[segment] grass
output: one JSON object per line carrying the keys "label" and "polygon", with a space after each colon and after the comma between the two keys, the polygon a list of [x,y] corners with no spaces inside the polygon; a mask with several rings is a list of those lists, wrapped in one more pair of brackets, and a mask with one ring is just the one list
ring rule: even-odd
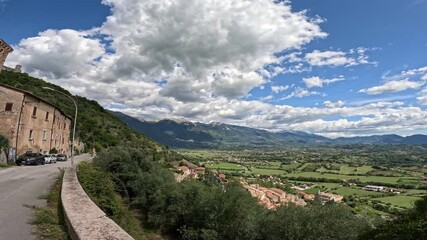
{"label": "grass", "polygon": [[380,192],[366,191],[364,190],[359,188],[345,187],[340,187],[335,190],[332,190],[332,192],[334,192],[340,195],[346,196],[346,197],[351,195],[362,196],[360,197],[376,196],[382,195],[385,194]]}
{"label": "grass", "polygon": [[60,240],[71,239],[68,234],[66,224],[65,224],[62,206],[60,196],[61,191],[63,174],[63,169],[51,188],[47,194],[39,198],[46,199],[47,203],[47,207],[27,206],[34,210],[34,217],[31,221],[31,224],[35,225],[36,229],[34,233],[38,236],[39,239],[47,239]]}
{"label": "grass", "polygon": [[301,164],[297,163],[291,163],[293,164],[285,165],[282,167],[284,170],[294,170]]}
{"label": "grass", "polygon": [[405,191],[407,192],[403,194],[409,196],[422,196],[427,195],[427,191],[425,190],[421,190],[409,189]]}
{"label": "grass", "polygon": [[222,162],[223,163],[213,164],[208,164],[207,163],[206,168],[213,169],[220,169],[237,170],[242,170],[246,169],[242,166],[238,164]]}
{"label": "grass", "polygon": [[254,173],[264,175],[281,175],[285,173],[285,171],[284,170],[276,169],[270,169],[259,168],[255,168],[251,169],[251,170],[253,174]]}
{"label": "grass", "polygon": [[371,176],[353,176],[338,174],[332,174],[324,173],[324,174],[316,172],[302,172],[298,173],[295,173],[285,174],[286,177],[312,177],[317,178],[334,179],[341,180],[358,179],[362,182],[369,182],[388,183],[394,184],[398,183],[399,178],[397,177],[393,177]]}
{"label": "grass", "polygon": [[330,172],[345,175],[353,174],[360,175],[364,175],[373,170],[374,169],[370,166],[364,165],[360,167],[351,167],[347,165],[341,165],[340,168],[340,170],[329,170],[323,167],[320,168],[315,171],[318,172]]}
{"label": "grass", "polygon": [[0,163],[0,169],[3,168],[7,168],[11,166],[9,165],[4,163]]}
{"label": "grass", "polygon": [[390,204],[395,206],[409,208],[413,207],[413,203],[417,200],[421,198],[419,197],[409,196],[401,195],[398,195],[394,196],[378,198],[374,198],[373,200],[378,200],[384,203],[390,203]]}

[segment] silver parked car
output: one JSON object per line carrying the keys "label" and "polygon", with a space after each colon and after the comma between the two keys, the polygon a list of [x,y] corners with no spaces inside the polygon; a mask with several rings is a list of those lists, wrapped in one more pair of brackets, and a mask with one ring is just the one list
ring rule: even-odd
{"label": "silver parked car", "polygon": [[47,154],[49,155],[44,155],[45,163],[56,163],[57,161],[57,156],[54,154]]}

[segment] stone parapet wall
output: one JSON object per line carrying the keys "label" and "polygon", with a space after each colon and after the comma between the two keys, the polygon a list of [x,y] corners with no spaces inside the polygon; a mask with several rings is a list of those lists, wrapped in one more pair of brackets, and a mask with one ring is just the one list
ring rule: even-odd
{"label": "stone parapet wall", "polygon": [[96,240],[100,239],[119,240],[129,240],[134,239],[113,221],[100,209],[93,202],[87,195],[82,188],[78,180],[75,168],[67,168],[65,171],[62,186],[61,197],[65,218],[71,238],[74,240]]}

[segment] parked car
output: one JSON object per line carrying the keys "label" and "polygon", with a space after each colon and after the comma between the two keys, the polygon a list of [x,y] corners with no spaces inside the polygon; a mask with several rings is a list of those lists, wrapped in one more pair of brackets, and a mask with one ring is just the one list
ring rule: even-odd
{"label": "parked car", "polygon": [[57,157],[57,161],[67,161],[68,157],[67,159],[67,155],[63,154],[58,154]]}
{"label": "parked car", "polygon": [[56,163],[57,161],[57,156],[54,154],[47,154],[49,155],[44,155],[45,163]]}
{"label": "parked car", "polygon": [[41,164],[44,165],[45,163],[44,155],[40,153],[26,153],[22,155],[16,160],[16,163],[18,166],[23,165],[37,165]]}

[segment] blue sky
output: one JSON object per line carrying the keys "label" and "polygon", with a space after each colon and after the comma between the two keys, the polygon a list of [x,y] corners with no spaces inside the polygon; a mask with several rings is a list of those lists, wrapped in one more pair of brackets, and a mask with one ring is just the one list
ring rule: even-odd
{"label": "blue sky", "polygon": [[183,118],[193,121],[210,122],[223,122],[272,130],[300,130],[332,137],[395,133],[404,135],[420,133],[427,134],[427,89],[427,0],[348,0],[302,0],[278,3],[270,0],[189,1],[149,0],[145,1],[93,0],[62,1],[44,0],[0,0],[0,21],[2,25],[0,36],[16,49],[6,64],[21,64],[26,72],[62,86],[77,94],[97,100],[105,107],[124,112],[142,119]]}

